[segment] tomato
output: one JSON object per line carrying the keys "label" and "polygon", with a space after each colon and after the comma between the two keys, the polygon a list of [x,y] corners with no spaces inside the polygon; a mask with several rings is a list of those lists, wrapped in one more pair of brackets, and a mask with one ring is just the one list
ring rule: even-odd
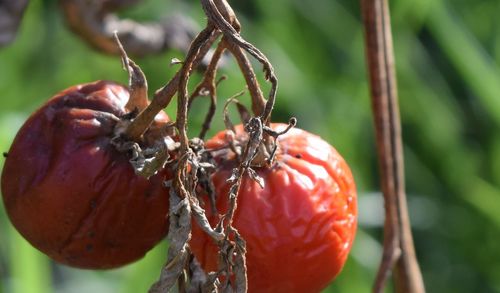
{"label": "tomato", "polygon": [[[239,191],[237,209],[234,216],[234,225],[246,241],[247,253],[248,292],[318,292],[327,286],[341,270],[346,260],[355,236],[357,219],[357,206],[355,185],[350,169],[344,160],[333,147],[319,137],[302,130],[295,128],[278,138],[278,151],[275,162],[270,168],[257,168],[256,172],[265,180],[265,187],[261,188],[257,182],[245,175]],[[212,177],[217,196],[216,205],[219,213],[224,214],[228,207],[228,192],[230,185],[227,181],[237,163],[233,153],[227,149],[227,135],[223,130],[206,143],[207,150],[211,150],[219,167]],[[206,270],[216,270],[218,258],[217,249],[213,241],[194,224],[191,243],[192,251]],[[206,208],[212,224],[216,223],[219,218],[207,204]],[[277,130],[283,130],[287,125],[275,124],[271,127]],[[242,128],[240,124],[236,137],[243,139]]]}
{"label": "tomato", "polygon": [[[168,226],[167,216],[168,209],[168,190],[162,185],[168,174],[161,172],[148,180],[135,174],[129,161],[130,154],[117,151],[111,143],[115,126],[122,116],[130,112],[125,106],[129,96],[128,88],[112,82],[99,81],[69,88],[56,95],[33,114],[20,129],[8,153],[1,178],[2,191],[5,208],[12,223],[31,244],[58,262],[75,267],[101,269],[117,267],[131,262],[140,258],[167,234]],[[160,126],[168,122],[168,117],[161,112],[145,136],[152,139],[158,134]]]}

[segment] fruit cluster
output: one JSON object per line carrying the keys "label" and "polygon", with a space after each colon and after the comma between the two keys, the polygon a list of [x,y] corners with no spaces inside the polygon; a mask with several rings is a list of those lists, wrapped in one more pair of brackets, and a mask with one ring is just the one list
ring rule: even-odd
{"label": "fruit cluster", "polygon": [[[272,67],[263,54],[239,36],[239,24],[226,2],[215,7],[210,1],[202,1],[209,20],[207,27],[196,37],[179,73],[148,102],[146,80],[141,70],[127,55],[117,39],[130,80],[128,87],[110,81],[100,81],[74,86],[59,93],[49,100],[30,117],[19,131],[6,158],[1,180],[4,204],[14,226],[34,246],[58,262],[75,267],[94,269],[116,268],[139,259],[168,234],[170,248],[167,265],[152,290],[168,290],[175,283],[187,279],[198,288],[234,288],[238,291],[265,292],[319,292],[336,276],[344,265],[356,231],[356,191],[352,175],[346,163],[333,147],[319,137],[295,127],[295,118],[287,124],[271,124],[270,116],[274,103],[277,81]],[[226,50],[235,57],[245,76],[252,100],[253,116],[233,97],[224,108],[226,129],[207,140],[203,139],[213,117],[216,103],[216,66]],[[195,97],[210,96],[212,105],[199,138],[189,139],[186,134],[187,112]],[[222,35],[199,87],[188,97],[187,86],[189,77],[212,45]],[[244,50],[261,61],[272,86],[268,99],[264,99]],[[179,95],[176,121],[171,121],[163,111],[175,93]],[[226,114],[230,103],[236,103],[243,124],[233,125]],[[209,272],[201,281],[194,277],[194,270]]]}

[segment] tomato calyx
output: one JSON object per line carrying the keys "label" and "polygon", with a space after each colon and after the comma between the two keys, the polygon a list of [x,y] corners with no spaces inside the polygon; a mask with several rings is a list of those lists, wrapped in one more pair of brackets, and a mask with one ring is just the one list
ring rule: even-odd
{"label": "tomato calyx", "polygon": [[138,143],[128,141],[124,141],[121,137],[117,136],[111,140],[111,144],[120,152],[126,152],[131,154],[129,161],[134,169],[135,173],[144,177],[149,178],[165,167],[171,161],[171,157],[170,153],[174,151],[177,147],[177,143],[170,137],[166,136],[161,140],[157,140],[153,146],[142,149]]}
{"label": "tomato calyx", "polygon": [[121,116],[114,128],[111,144],[120,152],[128,153],[130,157],[129,161],[133,168],[136,174],[148,178],[158,173],[171,159],[171,153],[179,147],[179,144],[172,139],[174,133],[173,128],[175,123],[169,122],[163,125],[156,125],[156,117],[164,118],[165,114],[161,112],[151,119],[143,121],[138,125],[133,123],[138,114],[146,109],[149,104],[147,89],[147,80],[142,70],[127,54],[115,32],[115,40],[121,53],[122,63],[124,69],[128,72],[129,78],[129,99],[124,108],[130,112]]}
{"label": "tomato calyx", "polygon": [[174,140],[173,121],[160,126],[152,124],[146,133],[141,137],[139,141],[135,141],[130,139],[126,136],[126,132],[132,121],[137,111],[133,111],[122,116],[115,126],[111,143],[119,152],[125,153],[129,154],[129,161],[136,174],[146,178],[149,178],[157,173],[173,160],[173,155],[179,147],[179,143]]}

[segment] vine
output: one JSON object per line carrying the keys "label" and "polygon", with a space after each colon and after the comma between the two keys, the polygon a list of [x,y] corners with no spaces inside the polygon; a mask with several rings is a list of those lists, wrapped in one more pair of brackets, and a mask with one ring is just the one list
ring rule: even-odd
{"label": "vine", "polygon": [[[240,34],[241,26],[233,10],[225,0],[200,0],[208,20],[206,26],[193,40],[180,69],[166,85],[155,93],[151,103],[143,103],[147,98],[147,82],[141,70],[127,55],[115,33],[115,38],[122,56],[124,67],[128,72],[132,104],[136,105],[136,112],[126,125],[121,125],[122,129],[119,136],[132,141],[139,141],[158,113],[169,104],[173,97],[177,94],[177,112],[176,121],[168,126],[176,129],[176,143],[166,143],[151,152],[155,153],[154,158],[163,157],[161,162],[139,160],[141,164],[133,163],[137,172],[150,176],[165,165],[170,157],[164,155],[166,150],[174,150],[175,156],[168,163],[174,174],[173,181],[166,183],[171,186],[169,197],[170,206],[169,215],[170,224],[168,238],[170,245],[168,252],[167,263],[161,272],[159,280],[150,288],[150,292],[168,292],[177,284],[179,292],[210,292],[220,290],[224,292],[247,292],[246,243],[232,223],[233,217],[238,205],[238,194],[243,178],[246,174],[262,186],[264,182],[252,168],[272,164],[276,150],[276,139],[297,124],[293,117],[284,131],[276,132],[269,127],[272,110],[275,102],[278,83],[273,67],[265,55],[253,45],[242,38]],[[215,200],[210,178],[215,166],[210,154],[205,150],[203,140],[212,123],[217,103],[217,86],[224,77],[217,81],[217,71],[224,52],[229,52],[236,60],[245,79],[251,99],[252,116],[235,96],[229,99],[224,108],[224,119],[228,133],[235,135],[234,127],[227,114],[229,104],[235,103],[245,125],[246,139],[227,146],[238,158],[239,166],[234,169],[228,181],[231,185],[229,192],[229,208],[214,228],[210,225],[205,212],[200,203],[198,190],[200,186],[209,194],[212,206],[215,211]],[[219,248],[220,262],[218,271],[205,273],[190,251],[189,244],[193,220],[216,242]],[[189,138],[187,134],[188,120],[188,113],[193,101],[200,96],[210,97],[210,104],[199,137]],[[205,70],[202,80],[190,94],[188,91],[188,83],[194,69],[198,67],[216,41],[219,40]],[[265,99],[247,54],[249,54],[262,64],[266,80],[272,84],[267,99]],[[135,157],[143,158],[146,150],[142,151],[134,143]]]}

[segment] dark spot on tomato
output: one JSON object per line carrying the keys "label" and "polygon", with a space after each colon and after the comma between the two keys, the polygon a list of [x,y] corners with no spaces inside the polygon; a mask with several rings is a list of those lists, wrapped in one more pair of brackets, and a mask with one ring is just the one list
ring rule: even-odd
{"label": "dark spot on tomato", "polygon": [[297,154],[294,156],[298,159],[301,159],[302,157],[302,155],[301,154]]}
{"label": "dark spot on tomato", "polygon": [[96,205],[96,200],[94,199],[93,198],[90,202],[90,206],[92,210],[95,209],[97,204]]}

